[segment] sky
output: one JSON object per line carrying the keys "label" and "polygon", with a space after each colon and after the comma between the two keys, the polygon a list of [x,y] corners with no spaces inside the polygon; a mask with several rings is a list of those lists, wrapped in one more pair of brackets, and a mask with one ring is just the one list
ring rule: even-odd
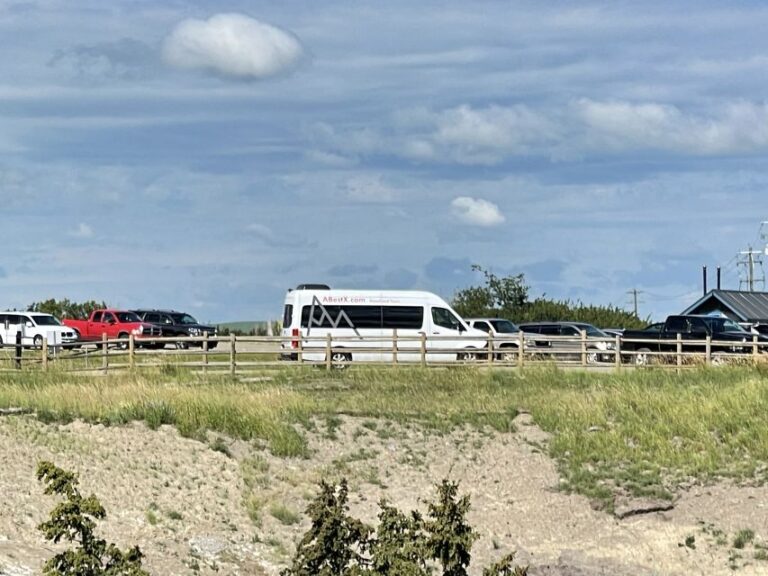
{"label": "sky", "polygon": [[286,289],[301,283],[325,283],[338,288],[425,289],[449,299],[460,289],[483,282],[473,263],[500,276],[523,273],[531,295],[633,309],[632,290],[638,290],[638,314],[655,320],[684,309],[702,295],[702,266],[708,266],[710,289],[721,266],[723,288],[746,288],[742,250],[765,251],[760,224],[768,215],[768,7],[757,1],[542,2],[538,1],[196,0],[0,0],[0,242],[0,307],[21,308],[42,299],[103,300],[116,307],[175,308],[209,321],[279,319]]}

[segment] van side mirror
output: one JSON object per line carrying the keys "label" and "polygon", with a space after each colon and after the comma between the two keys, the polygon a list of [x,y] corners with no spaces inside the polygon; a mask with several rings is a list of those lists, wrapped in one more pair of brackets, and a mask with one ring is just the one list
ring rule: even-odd
{"label": "van side mirror", "polygon": [[25,326],[27,328],[33,328],[34,326],[34,324],[30,321],[26,321]]}

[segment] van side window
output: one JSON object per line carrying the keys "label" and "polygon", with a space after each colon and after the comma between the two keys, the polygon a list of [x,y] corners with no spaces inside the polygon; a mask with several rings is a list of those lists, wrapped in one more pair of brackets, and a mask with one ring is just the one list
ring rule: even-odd
{"label": "van side window", "polygon": [[383,328],[412,329],[421,329],[423,325],[424,308],[420,306],[383,306],[383,319],[382,324]]}
{"label": "van side window", "polygon": [[292,325],[293,305],[291,304],[286,304],[284,308],[283,323],[282,323],[284,328],[288,328]]}
{"label": "van side window", "polygon": [[310,312],[314,307],[310,306],[302,306],[301,326],[312,328],[316,327],[325,328],[381,328],[381,306],[339,306],[335,305],[321,306],[315,305],[312,314],[312,323],[310,327]]}
{"label": "van side window", "polygon": [[461,323],[448,309],[442,308],[432,308],[432,319],[434,324],[438,326],[454,330],[459,330],[461,327]]}

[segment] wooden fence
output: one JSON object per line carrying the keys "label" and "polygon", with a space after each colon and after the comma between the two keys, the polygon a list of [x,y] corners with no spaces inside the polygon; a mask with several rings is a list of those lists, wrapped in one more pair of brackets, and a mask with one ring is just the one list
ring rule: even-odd
{"label": "wooden fence", "polygon": [[[327,369],[358,365],[418,365],[426,367],[466,365],[505,368],[547,364],[568,367],[621,369],[648,365],[680,369],[688,366],[733,363],[756,363],[762,361],[768,346],[756,338],[742,342],[684,339],[680,334],[674,341],[667,341],[665,350],[657,350],[658,339],[623,340],[620,336],[610,339],[591,338],[584,333],[576,337],[568,337],[521,334],[511,338],[484,338],[433,336],[398,336],[396,330],[392,336],[371,338],[316,336],[296,338],[277,336],[245,336],[172,338],[111,340],[104,337],[100,342],[84,343],[77,347],[50,346],[44,341],[41,348],[23,348],[19,345],[4,344],[0,356],[0,370],[58,370],[84,372],[130,371],[161,367],[174,367],[209,373],[245,374],[270,367],[317,366]],[[476,340],[478,349],[466,347],[468,341]]]}

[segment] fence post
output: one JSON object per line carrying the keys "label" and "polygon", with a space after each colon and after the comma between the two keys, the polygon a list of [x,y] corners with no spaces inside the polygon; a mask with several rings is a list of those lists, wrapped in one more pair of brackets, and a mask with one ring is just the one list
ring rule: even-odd
{"label": "fence post", "polygon": [[20,331],[17,331],[15,339],[15,368],[21,370],[22,366],[22,355],[23,351],[22,342],[22,335]]}
{"label": "fence post", "polygon": [[678,367],[682,367],[682,337],[681,333],[677,333],[676,346],[676,362]]}
{"label": "fence post", "polygon": [[326,369],[330,372],[332,365],[332,359],[331,357],[332,353],[331,336],[330,331],[326,336]]}
{"label": "fence post", "polygon": [[230,376],[236,376],[236,336],[233,332],[230,335]]}
{"label": "fence post", "polygon": [[621,351],[621,337],[617,334],[615,337],[615,365],[616,369],[620,370],[622,366]]}
{"label": "fence post", "polygon": [[426,367],[427,363],[426,362],[426,333],[422,332],[420,334],[420,351],[421,363],[422,367]]}
{"label": "fence post", "polygon": [[209,340],[208,342],[209,337],[209,333],[204,330],[202,349],[203,358],[202,359],[203,368],[202,369],[204,374],[207,374],[208,358]]}
{"label": "fence post", "polygon": [[753,364],[757,364],[758,360],[758,354],[759,350],[758,345],[758,338],[757,334],[753,334],[752,349],[752,358]]}
{"label": "fence post", "polygon": [[581,363],[582,367],[587,367],[587,349],[586,330],[580,330],[581,348]]}
{"label": "fence post", "polygon": [[398,356],[397,358],[398,350],[398,339],[397,328],[393,328],[392,352],[392,359],[393,365],[398,365]]}
{"label": "fence post", "polygon": [[488,364],[492,366],[494,359],[494,353],[493,346],[494,342],[492,333],[489,330],[488,337],[487,348],[488,352],[487,356]]}
{"label": "fence post", "polygon": [[41,358],[42,370],[47,372],[48,366],[48,344],[47,337],[42,339],[41,350],[42,357]]}
{"label": "fence post", "polygon": [[705,347],[705,365],[711,365],[712,359],[711,341],[712,341],[711,335],[707,334],[706,338]]}
{"label": "fence post", "polygon": [[303,350],[303,337],[300,330],[297,339],[297,360],[300,365],[304,363]]}
{"label": "fence post", "polygon": [[135,336],[132,332],[129,335],[128,349],[129,353],[129,370],[134,371],[136,367],[135,359],[136,361],[135,354],[136,349],[135,342]]}
{"label": "fence post", "polygon": [[524,354],[525,340],[523,330],[519,330],[519,337],[518,352],[519,356],[518,361],[518,368],[522,370],[524,359]]}
{"label": "fence post", "polygon": [[109,364],[108,355],[108,341],[107,334],[103,332],[102,337],[102,369],[105,375],[108,371]]}

